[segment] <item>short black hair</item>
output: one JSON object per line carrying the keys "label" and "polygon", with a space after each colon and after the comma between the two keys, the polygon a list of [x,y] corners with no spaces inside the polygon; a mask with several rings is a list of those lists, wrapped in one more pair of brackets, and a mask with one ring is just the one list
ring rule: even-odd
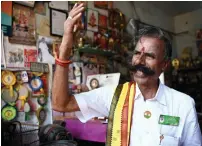
{"label": "short black hair", "polygon": [[142,29],[140,29],[139,34],[139,40],[144,36],[152,37],[157,38],[164,41],[165,45],[165,54],[164,59],[169,60],[171,59],[172,53],[172,46],[170,41],[168,37],[160,28],[156,27],[146,27]]}

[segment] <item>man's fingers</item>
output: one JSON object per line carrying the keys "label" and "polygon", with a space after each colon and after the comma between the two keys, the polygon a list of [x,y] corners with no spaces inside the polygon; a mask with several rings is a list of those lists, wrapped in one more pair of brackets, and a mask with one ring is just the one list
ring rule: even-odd
{"label": "man's fingers", "polygon": [[82,12],[84,9],[84,7],[82,7],[76,10],[70,14],[68,15],[71,16],[73,18],[78,14]]}
{"label": "man's fingers", "polygon": [[70,14],[71,16],[75,14],[76,10],[77,12],[82,6],[83,8],[83,3],[78,5],[77,3],[77,7],[75,4],[75,7],[69,12],[69,16]]}
{"label": "man's fingers", "polygon": [[76,2],[72,9],[75,9],[73,8],[77,7],[78,4]]}
{"label": "man's fingers", "polygon": [[80,17],[81,17],[82,13],[80,13],[78,14],[75,16],[74,16],[72,20],[73,20],[75,24]]}

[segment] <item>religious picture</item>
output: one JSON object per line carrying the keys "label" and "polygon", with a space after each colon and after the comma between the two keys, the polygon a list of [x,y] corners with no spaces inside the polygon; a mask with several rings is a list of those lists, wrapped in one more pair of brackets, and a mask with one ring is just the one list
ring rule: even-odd
{"label": "religious picture", "polygon": [[32,8],[24,6],[17,4],[14,3],[13,6],[13,36],[9,38],[9,42],[13,43],[22,44],[30,45],[34,45],[36,44],[35,37],[35,16],[34,11]]}
{"label": "religious picture", "polygon": [[99,27],[106,28],[107,28],[107,16],[99,14]]}
{"label": "religious picture", "polygon": [[55,64],[55,59],[53,55],[53,38],[40,36],[39,35],[37,43],[38,51],[38,62],[46,63]]}
{"label": "religious picture", "polygon": [[106,1],[94,1],[94,7],[104,9],[108,9],[108,2]]}
{"label": "religious picture", "polygon": [[24,47],[24,64],[25,68],[30,68],[30,62],[37,62],[37,51],[36,47],[34,47],[26,46],[28,47]]}
{"label": "religious picture", "polygon": [[93,11],[95,10],[88,9],[88,11],[87,15],[88,13],[87,18],[87,30],[93,31],[96,32],[98,31],[98,11]]}

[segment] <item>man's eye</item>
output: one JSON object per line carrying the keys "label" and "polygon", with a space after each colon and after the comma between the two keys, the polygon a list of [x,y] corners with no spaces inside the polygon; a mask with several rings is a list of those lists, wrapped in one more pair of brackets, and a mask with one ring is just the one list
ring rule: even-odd
{"label": "man's eye", "polygon": [[136,51],[135,50],[134,55],[140,55],[140,52]]}
{"label": "man's eye", "polygon": [[146,53],[145,56],[149,58],[155,59],[155,56],[152,54],[150,54]]}

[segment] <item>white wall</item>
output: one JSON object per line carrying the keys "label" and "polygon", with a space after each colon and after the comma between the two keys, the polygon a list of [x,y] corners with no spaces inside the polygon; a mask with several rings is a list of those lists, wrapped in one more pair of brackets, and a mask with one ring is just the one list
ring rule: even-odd
{"label": "white wall", "polygon": [[[196,46],[196,42],[195,35],[197,29],[202,28],[202,9],[198,9],[198,10],[191,12],[179,15],[174,17],[174,29],[175,33],[181,33],[179,36],[178,34],[175,38],[174,36],[175,44],[176,45],[174,45],[177,51],[175,57],[180,57],[181,53],[183,49],[183,48],[187,47],[191,47],[192,49],[192,56],[194,57],[198,55],[198,50]],[[187,31],[189,33],[182,33]]]}

